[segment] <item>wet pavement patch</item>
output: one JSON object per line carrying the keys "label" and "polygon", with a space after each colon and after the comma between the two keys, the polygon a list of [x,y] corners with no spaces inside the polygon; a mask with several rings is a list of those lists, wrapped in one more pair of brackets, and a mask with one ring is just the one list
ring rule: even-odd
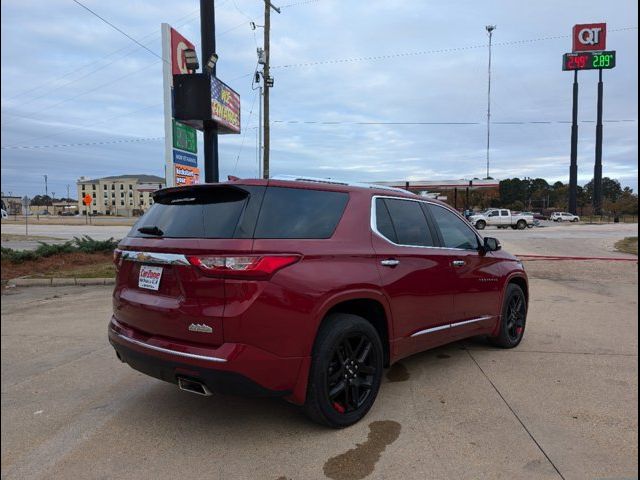
{"label": "wet pavement patch", "polygon": [[386,378],[391,382],[400,382],[408,380],[410,376],[409,372],[405,366],[401,363],[395,363],[387,370],[386,374]]}
{"label": "wet pavement patch", "polygon": [[372,473],[385,448],[397,439],[401,430],[401,425],[396,421],[376,421],[369,424],[369,433],[366,441],[360,444],[344,453],[331,458],[326,462],[323,468],[324,474],[329,478],[335,480],[358,480],[363,479]]}

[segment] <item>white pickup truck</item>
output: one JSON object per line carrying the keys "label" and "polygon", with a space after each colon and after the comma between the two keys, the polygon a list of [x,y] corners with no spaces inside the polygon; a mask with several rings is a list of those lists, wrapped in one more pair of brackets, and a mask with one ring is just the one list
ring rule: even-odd
{"label": "white pickup truck", "polygon": [[534,225],[534,220],[532,215],[513,214],[509,209],[490,209],[482,213],[471,215],[469,218],[469,222],[476,227],[476,229],[481,230],[488,226],[495,226],[499,228],[506,228],[510,227],[514,229],[521,229],[521,230]]}

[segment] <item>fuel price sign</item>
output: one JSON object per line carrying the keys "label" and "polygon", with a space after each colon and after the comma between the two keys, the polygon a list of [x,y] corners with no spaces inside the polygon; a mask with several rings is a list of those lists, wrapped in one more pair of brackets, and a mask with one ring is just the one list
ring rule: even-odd
{"label": "fuel price sign", "polygon": [[590,52],[586,51],[582,52],[567,53],[563,55],[563,70],[566,71],[581,70],[604,69],[610,69],[615,67],[616,63],[616,52],[612,51]]}

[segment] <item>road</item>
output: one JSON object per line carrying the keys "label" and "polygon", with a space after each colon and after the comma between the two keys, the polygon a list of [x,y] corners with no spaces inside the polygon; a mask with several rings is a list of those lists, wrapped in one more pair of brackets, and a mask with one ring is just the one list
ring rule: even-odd
{"label": "road", "polygon": [[18,288],[7,291],[2,297],[2,479],[66,479],[73,478],[162,479],[185,478],[237,479],[439,479],[543,479],[632,478],[638,476],[638,305],[637,262],[528,262],[527,266],[531,278],[531,305],[525,338],[517,350],[497,350],[480,341],[460,342],[407,358],[387,371],[377,403],[361,423],[341,431],[329,430],[309,422],[296,407],[279,401],[218,396],[200,397],[179,391],[175,386],[139,374],[117,360],[105,334],[111,307],[109,287]]}

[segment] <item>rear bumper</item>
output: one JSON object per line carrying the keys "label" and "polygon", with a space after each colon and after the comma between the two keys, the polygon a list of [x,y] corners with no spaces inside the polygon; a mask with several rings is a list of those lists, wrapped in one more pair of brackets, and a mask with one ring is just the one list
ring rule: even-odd
{"label": "rear bumper", "polygon": [[117,352],[119,358],[138,371],[161,380],[176,384],[178,377],[194,379],[204,384],[213,392],[233,395],[283,397],[294,403],[303,404],[309,361],[306,357],[280,357],[253,346],[235,343],[226,343],[216,348],[212,348],[177,342],[163,338],[150,336],[125,325],[112,318],[108,330],[109,341]]}

